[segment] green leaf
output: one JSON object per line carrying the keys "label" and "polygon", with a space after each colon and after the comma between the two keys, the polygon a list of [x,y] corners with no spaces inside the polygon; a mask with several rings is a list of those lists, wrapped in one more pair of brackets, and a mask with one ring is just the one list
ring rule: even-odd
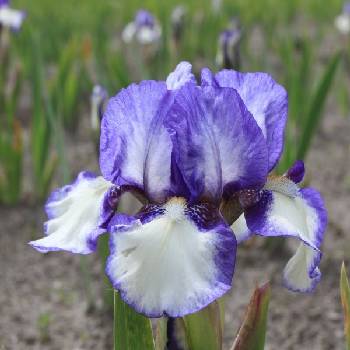
{"label": "green leaf", "polygon": [[264,350],[267,321],[268,308],[271,290],[269,282],[261,287],[256,288],[248,306],[243,323],[240,328],[231,350]]}
{"label": "green leaf", "polygon": [[183,318],[186,336],[189,348],[192,350],[217,350],[222,349],[222,329],[219,303],[216,301],[198,312],[193,314],[188,315]]}
{"label": "green leaf", "polygon": [[305,122],[303,124],[303,128],[299,144],[297,155],[297,159],[304,159],[310,146],[311,141],[314,134],[321,118],[326,99],[334,78],[341,56],[340,54],[336,54],[331,61],[327,67],[319,83],[314,96],[311,101],[309,111],[306,116]]}
{"label": "green leaf", "polygon": [[341,300],[343,308],[344,314],[344,330],[346,338],[347,350],[350,350],[350,289],[345,266],[344,262],[343,261],[341,269],[340,286]]}
{"label": "green leaf", "polygon": [[118,292],[114,290],[114,350],[154,350],[154,344],[152,332],[151,321],[144,316],[136,312],[121,299]]}

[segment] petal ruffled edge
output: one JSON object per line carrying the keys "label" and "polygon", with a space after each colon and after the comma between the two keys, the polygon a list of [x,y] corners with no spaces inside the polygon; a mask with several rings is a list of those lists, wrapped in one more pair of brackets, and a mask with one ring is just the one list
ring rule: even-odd
{"label": "petal ruffled edge", "polygon": [[44,225],[45,237],[28,243],[34,248],[40,252],[45,253],[51,251],[63,250],[81,254],[88,254],[96,250],[97,239],[99,235],[106,231],[99,226],[103,218],[103,213],[102,206],[106,192],[113,185],[101,177],[97,177],[89,172],[82,172],[78,176],[75,182],[69,185],[57,190],[52,193],[45,207],[49,219]]}
{"label": "petal ruffled edge", "polygon": [[[159,317],[163,316],[180,317],[200,310],[227,292],[231,287],[235,261],[236,241],[232,232],[229,227],[216,217],[216,220],[208,219],[210,208],[194,206],[185,208],[183,202],[177,198],[173,198],[164,206],[155,206],[148,208],[146,212],[134,218],[123,215],[111,222],[110,255],[107,262],[106,273],[110,279],[115,289],[119,290],[121,298],[138,312],[150,317]],[[171,235],[167,235],[167,231],[172,231]]]}

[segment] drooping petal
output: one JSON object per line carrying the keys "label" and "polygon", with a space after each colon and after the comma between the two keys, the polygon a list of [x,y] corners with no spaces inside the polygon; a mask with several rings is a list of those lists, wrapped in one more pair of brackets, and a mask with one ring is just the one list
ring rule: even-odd
{"label": "drooping petal", "polygon": [[152,199],[161,200],[167,192],[170,186],[172,142],[168,133],[163,126],[163,118],[166,110],[170,104],[172,96],[168,92],[165,82],[144,81],[139,84],[132,84],[110,100],[108,104],[102,121],[100,145],[100,167],[105,178],[117,185],[132,185],[147,192]]}
{"label": "drooping petal", "polygon": [[321,259],[322,253],[307,246],[301,243],[296,251],[294,255],[288,262],[284,270],[283,275],[283,281],[285,286],[289,289],[296,292],[310,292],[314,290],[321,278],[321,273],[319,269],[319,264]]}
{"label": "drooping petal", "polygon": [[320,273],[318,267],[321,257],[320,248],[327,222],[327,216],[323,201],[320,195],[316,190],[309,188],[302,189],[294,196],[287,186],[284,194],[281,186],[275,186],[275,190],[265,189],[259,202],[255,205],[245,210],[245,215],[249,229],[257,234],[265,236],[288,236],[297,238],[301,240],[302,244],[287,265],[284,274],[284,281],[286,286],[295,291],[311,291],[316,285],[320,278]]}
{"label": "drooping petal", "polygon": [[209,87],[201,88],[188,84],[178,91],[173,105],[166,119],[166,124],[172,136],[176,161],[194,200],[198,198],[208,198],[213,201],[219,201],[223,192],[228,196],[235,191],[245,188],[262,186],[265,182],[267,171],[267,152],[266,143],[260,129],[246,108],[238,94],[234,89]]}
{"label": "drooping petal", "polygon": [[242,73],[231,70],[223,70],[215,75],[215,79],[220,86],[234,88],[238,92],[248,109],[252,114],[262,131],[267,141],[269,154],[269,170],[273,169],[281,155],[283,147],[283,138],[285,125],[287,120],[288,106],[287,92],[283,87],[275,82],[270,75],[263,73]]}
{"label": "drooping petal", "polygon": [[166,82],[168,90],[176,90],[180,88],[184,85],[189,82],[196,84],[196,80],[194,75],[192,72],[192,66],[189,62],[183,61],[185,62],[181,62],[176,66],[175,70],[168,75]]}
{"label": "drooping petal", "polygon": [[139,312],[149,317],[159,317],[165,315],[173,317],[178,317],[198,311],[222,295],[230,289],[234,269],[236,242],[233,234],[229,227],[220,219],[217,210],[204,204],[193,206],[186,206],[185,200],[181,198],[173,198],[162,206],[152,206],[148,208],[137,219],[119,215],[110,227],[111,235],[111,254],[107,263],[106,271],[115,289],[119,290],[122,298]]}
{"label": "drooping petal", "polygon": [[78,176],[75,182],[53,192],[48,201],[45,208],[49,219],[45,224],[45,237],[28,243],[40,252],[62,250],[69,251],[74,253],[87,254],[95,250],[97,237],[105,231],[99,228],[101,217],[103,199],[107,190],[113,185],[101,177],[97,177],[91,173],[87,172],[82,172]]}

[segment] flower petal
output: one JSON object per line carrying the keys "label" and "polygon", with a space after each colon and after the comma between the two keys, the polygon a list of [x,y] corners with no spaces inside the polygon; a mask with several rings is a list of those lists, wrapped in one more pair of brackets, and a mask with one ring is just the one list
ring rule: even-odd
{"label": "flower petal", "polygon": [[5,26],[3,27],[8,27],[15,31],[19,31],[24,20],[27,14],[23,11],[13,9],[8,6],[0,6],[0,25]]}
{"label": "flower petal", "polygon": [[310,292],[314,290],[321,278],[321,273],[318,267],[322,256],[321,252],[313,249],[301,243],[293,257],[289,261],[286,266],[283,273],[283,277],[284,285],[289,289],[293,291],[300,292]]}
{"label": "flower petal", "polygon": [[294,163],[285,175],[285,176],[291,180],[295,183],[300,183],[303,179],[305,174],[305,170],[304,163],[302,160],[298,160],[294,162]]}
{"label": "flower petal", "polygon": [[271,76],[265,73],[241,73],[231,70],[223,70],[215,75],[216,80],[221,87],[228,87],[236,89],[248,109],[252,114],[262,131],[267,141],[269,154],[269,170],[273,169],[281,155],[283,147],[283,138],[285,125],[287,120],[288,106],[288,102],[287,93],[285,89],[274,81]]}
{"label": "flower petal", "polygon": [[168,75],[166,82],[168,90],[176,90],[180,88],[187,83],[191,82],[195,84],[196,84],[196,80],[194,75],[192,72],[192,65],[188,62],[185,61],[181,62],[176,66],[175,70]]}
{"label": "flower petal", "polygon": [[57,190],[51,195],[45,207],[49,219],[45,224],[45,237],[28,243],[39,251],[44,252],[60,250],[66,250],[74,253],[87,254],[95,250],[97,237],[105,231],[99,228],[99,224],[101,217],[101,208],[103,199],[106,192],[113,184],[88,172],[81,172],[74,183]]}
{"label": "flower petal", "polygon": [[279,187],[279,191],[265,190],[259,202],[255,205],[245,210],[245,215],[249,229],[257,234],[265,236],[289,236],[297,238],[303,243],[296,253],[288,263],[284,273],[284,281],[286,286],[295,291],[311,291],[316,285],[320,278],[320,273],[318,269],[318,265],[321,257],[320,248],[327,222],[327,215],[322,198],[316,190],[309,188],[302,189],[297,196],[291,196],[287,193],[283,193]]}
{"label": "flower petal", "polygon": [[172,97],[168,92],[165,82],[144,81],[139,84],[132,84],[110,100],[102,121],[100,147],[100,165],[103,176],[108,180],[118,185],[132,185],[149,193],[151,199],[161,200],[170,187],[171,159],[172,144],[169,134],[163,126],[164,111],[170,104]]}
{"label": "flower petal", "polygon": [[217,210],[210,208],[205,205],[187,206],[183,198],[173,198],[162,206],[152,206],[136,219],[131,219],[124,216],[119,216],[110,228],[111,233],[111,254],[107,262],[106,272],[110,279],[115,289],[119,290],[123,299],[137,311],[149,317],[160,317],[164,315],[175,317],[179,317],[199,310],[221,296],[231,288],[235,260],[236,242],[231,230],[219,217]]}
{"label": "flower petal", "polygon": [[244,214],[241,214],[237,220],[231,225],[231,229],[232,229],[236,238],[238,244],[241,243],[250,237],[252,234],[251,230],[248,227],[245,219]]}
{"label": "flower petal", "polygon": [[228,196],[237,190],[248,187],[261,187],[265,181],[267,172],[267,153],[266,144],[260,129],[246,108],[238,94],[234,89],[209,87],[201,88],[188,84],[177,92],[174,104],[170,110],[166,120],[166,124],[172,136],[175,158],[185,182],[190,190],[193,199],[201,197],[216,201],[221,199],[223,191]]}

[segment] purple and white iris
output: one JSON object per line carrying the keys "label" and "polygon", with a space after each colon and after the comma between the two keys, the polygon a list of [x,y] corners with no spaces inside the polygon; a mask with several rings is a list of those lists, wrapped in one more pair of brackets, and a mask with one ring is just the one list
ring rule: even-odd
{"label": "purple and white iris", "polygon": [[136,14],[134,20],[126,25],[122,33],[122,38],[124,42],[128,44],[134,41],[144,45],[151,44],[156,44],[160,41],[162,31],[160,26],[158,22],[153,15],[149,12],[145,10],[139,10]]}
{"label": "purple and white iris", "polygon": [[218,44],[218,50],[216,58],[216,61],[219,67],[231,69],[235,69],[239,70],[240,64],[240,44],[242,36],[242,32],[238,18],[233,18],[230,23],[230,27],[221,32],[219,37]]}
{"label": "purple and white iris", "polygon": [[22,24],[27,14],[23,11],[12,9],[10,6],[10,1],[8,0],[0,0],[0,28],[3,27],[13,29],[11,30],[16,31],[20,30]]}
{"label": "purple and white iris", "polygon": [[[287,286],[294,290],[311,290],[319,279],[320,246],[326,223],[326,213],[320,195],[312,189],[301,189],[295,184],[301,180],[304,172],[303,164],[299,162],[282,177],[272,177],[267,175],[275,166],[282,152],[283,134],[287,116],[287,95],[285,89],[264,73],[243,73],[227,70],[214,75],[207,69],[203,69],[201,86],[197,84],[189,63],[181,62],[165,81],[145,81],[131,85],[110,99],[102,120],[100,146],[100,165],[102,176],[96,176],[86,172],[80,174],[74,183],[54,192],[45,205],[49,220],[45,224],[46,237],[29,243],[39,251],[65,250],[86,255],[95,250],[98,236],[107,231],[110,235],[110,255],[107,262],[106,272],[114,287],[125,301],[137,311],[150,317],[169,316],[174,317],[196,312],[224,294],[231,288],[234,270],[237,243],[250,236],[252,232],[267,236],[292,236],[301,240],[301,246],[286,267],[284,278]],[[118,206],[121,196],[127,192],[132,193],[144,203],[143,208],[134,215],[126,215]]]}

